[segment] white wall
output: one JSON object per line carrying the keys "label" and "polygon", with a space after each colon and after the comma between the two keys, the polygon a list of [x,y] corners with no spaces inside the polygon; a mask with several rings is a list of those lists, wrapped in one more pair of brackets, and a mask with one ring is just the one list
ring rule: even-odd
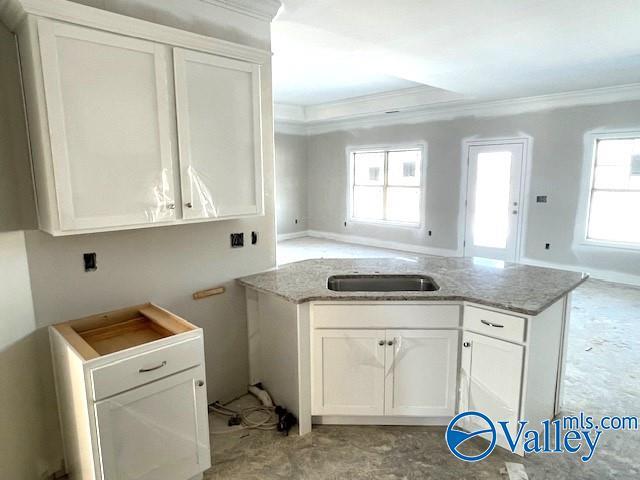
{"label": "white wall", "polygon": [[[171,310],[204,329],[208,401],[228,400],[246,391],[248,376],[246,309],[243,290],[235,284],[235,278],[275,266],[274,143],[268,141],[264,154],[265,215],[257,218],[55,238],[36,230],[17,233],[21,246],[14,237],[0,237],[0,284],[13,287],[15,305],[0,297],[0,370],[1,376],[0,479],[40,479],[42,472],[53,473],[61,468],[62,450],[48,341],[47,325],[121,307],[151,301]],[[270,49],[270,22],[227,10],[199,0],[172,0],[164,2],[145,0],[84,0],[78,3],[96,4],[101,8],[265,49]],[[267,139],[273,139],[270,70],[268,65],[263,71],[264,88],[262,94],[265,119],[263,130]],[[244,232],[247,240],[252,230],[259,233],[259,244],[231,250],[229,243],[229,233]],[[219,285],[227,286],[226,294],[196,301],[191,296],[194,291]],[[82,255],[86,252],[97,252],[98,271],[84,273]],[[10,125],[19,125],[24,119],[14,118]],[[15,276],[19,266],[23,276]]]}
{"label": "white wall", "polygon": [[24,237],[23,232],[0,233],[0,446],[0,479],[39,479],[44,472],[59,468],[62,452],[57,431],[58,427],[56,419],[47,414],[47,410],[52,408],[51,399],[44,396],[42,384],[49,380],[43,377],[40,365],[48,360],[48,343],[37,330],[33,307]]}
{"label": "white wall", "polygon": [[[308,177],[308,229],[396,242],[430,248],[456,251],[463,232],[458,229],[462,180],[461,156],[463,140],[470,137],[481,138],[509,137],[527,135],[533,138],[531,165],[530,190],[525,206],[527,217],[524,256],[534,260],[589,270],[603,270],[630,276],[640,276],[640,252],[600,247],[574,248],[574,230],[579,208],[579,192],[584,163],[584,134],[592,130],[640,128],[640,101],[602,105],[574,107],[490,118],[461,118],[453,120],[373,127],[313,135],[307,137]],[[346,149],[360,145],[416,143],[426,141],[428,162],[426,193],[427,197],[426,222],[423,229],[396,228],[350,223],[347,217],[347,168]],[[535,195],[548,195],[549,203],[535,204]],[[551,250],[544,250],[545,243],[551,243]],[[432,230],[432,237],[427,236],[427,230]]]}
{"label": "white wall", "polygon": [[276,189],[276,205],[277,231],[278,235],[289,234],[307,230],[307,172],[307,146],[306,137],[299,135],[293,135],[276,132],[275,141]]}

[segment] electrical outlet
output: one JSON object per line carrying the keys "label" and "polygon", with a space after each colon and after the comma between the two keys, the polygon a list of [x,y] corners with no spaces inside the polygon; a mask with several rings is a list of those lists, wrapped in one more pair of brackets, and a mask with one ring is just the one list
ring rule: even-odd
{"label": "electrical outlet", "polygon": [[536,202],[539,203],[547,203],[547,195],[540,195],[536,196]]}
{"label": "electrical outlet", "polygon": [[545,243],[545,250],[550,250],[550,243]]}
{"label": "electrical outlet", "polygon": [[298,219],[295,219],[295,222],[293,223],[298,224]]}
{"label": "electrical outlet", "polygon": [[84,267],[85,272],[97,271],[97,257],[95,252],[90,252],[92,253],[84,253],[83,255]]}
{"label": "electrical outlet", "polygon": [[231,247],[234,248],[239,248],[244,246],[244,234],[242,233],[231,233],[230,236]]}
{"label": "electrical outlet", "polygon": [[428,230],[428,236],[431,237],[432,235],[432,231],[430,230]]}

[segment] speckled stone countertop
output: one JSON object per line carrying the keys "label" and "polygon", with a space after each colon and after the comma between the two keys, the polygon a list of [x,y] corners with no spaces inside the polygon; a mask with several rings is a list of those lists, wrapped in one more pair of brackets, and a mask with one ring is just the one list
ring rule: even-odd
{"label": "speckled stone countertop", "polygon": [[[404,300],[467,301],[529,315],[537,315],[586,280],[588,274],[480,259],[451,257],[425,257],[413,260],[388,258],[368,259],[313,259],[289,264],[267,271],[238,279],[240,284],[259,291],[279,296],[293,303],[301,303],[320,300],[367,300],[400,301]],[[341,292],[329,290],[326,285],[330,275],[368,274],[372,273],[389,274],[417,274],[431,276],[440,287],[438,291],[412,292]]]}

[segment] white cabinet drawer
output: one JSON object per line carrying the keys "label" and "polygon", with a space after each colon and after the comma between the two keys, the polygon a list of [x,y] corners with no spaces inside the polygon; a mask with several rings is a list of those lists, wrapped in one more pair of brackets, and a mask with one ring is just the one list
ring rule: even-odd
{"label": "white cabinet drawer", "polygon": [[203,349],[202,337],[190,339],[131,357],[92,369],[90,373],[92,382],[92,397],[96,401],[138,386],[195,366],[203,363],[202,353]]}
{"label": "white cabinet drawer", "polygon": [[368,304],[317,304],[312,306],[313,328],[365,328],[369,329],[382,328],[406,328],[410,329],[431,328],[457,328],[460,324],[460,307],[456,305],[430,305],[408,304],[401,302],[394,303]]}
{"label": "white cabinet drawer", "polygon": [[464,328],[495,337],[516,342],[523,342],[525,335],[525,324],[526,320],[523,318],[471,306],[465,306],[464,317],[463,323]]}

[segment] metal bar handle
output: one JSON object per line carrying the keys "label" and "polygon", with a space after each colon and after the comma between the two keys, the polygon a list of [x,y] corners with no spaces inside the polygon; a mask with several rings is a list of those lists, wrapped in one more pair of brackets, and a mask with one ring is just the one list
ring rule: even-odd
{"label": "metal bar handle", "polygon": [[139,369],[139,373],[144,373],[154,371],[166,366],[167,362],[165,361],[162,362],[162,363],[154,367],[148,368],[143,368]]}
{"label": "metal bar handle", "polygon": [[481,319],[481,323],[485,324],[485,325],[497,328],[504,328],[504,325],[499,324],[490,322],[485,320]]}

